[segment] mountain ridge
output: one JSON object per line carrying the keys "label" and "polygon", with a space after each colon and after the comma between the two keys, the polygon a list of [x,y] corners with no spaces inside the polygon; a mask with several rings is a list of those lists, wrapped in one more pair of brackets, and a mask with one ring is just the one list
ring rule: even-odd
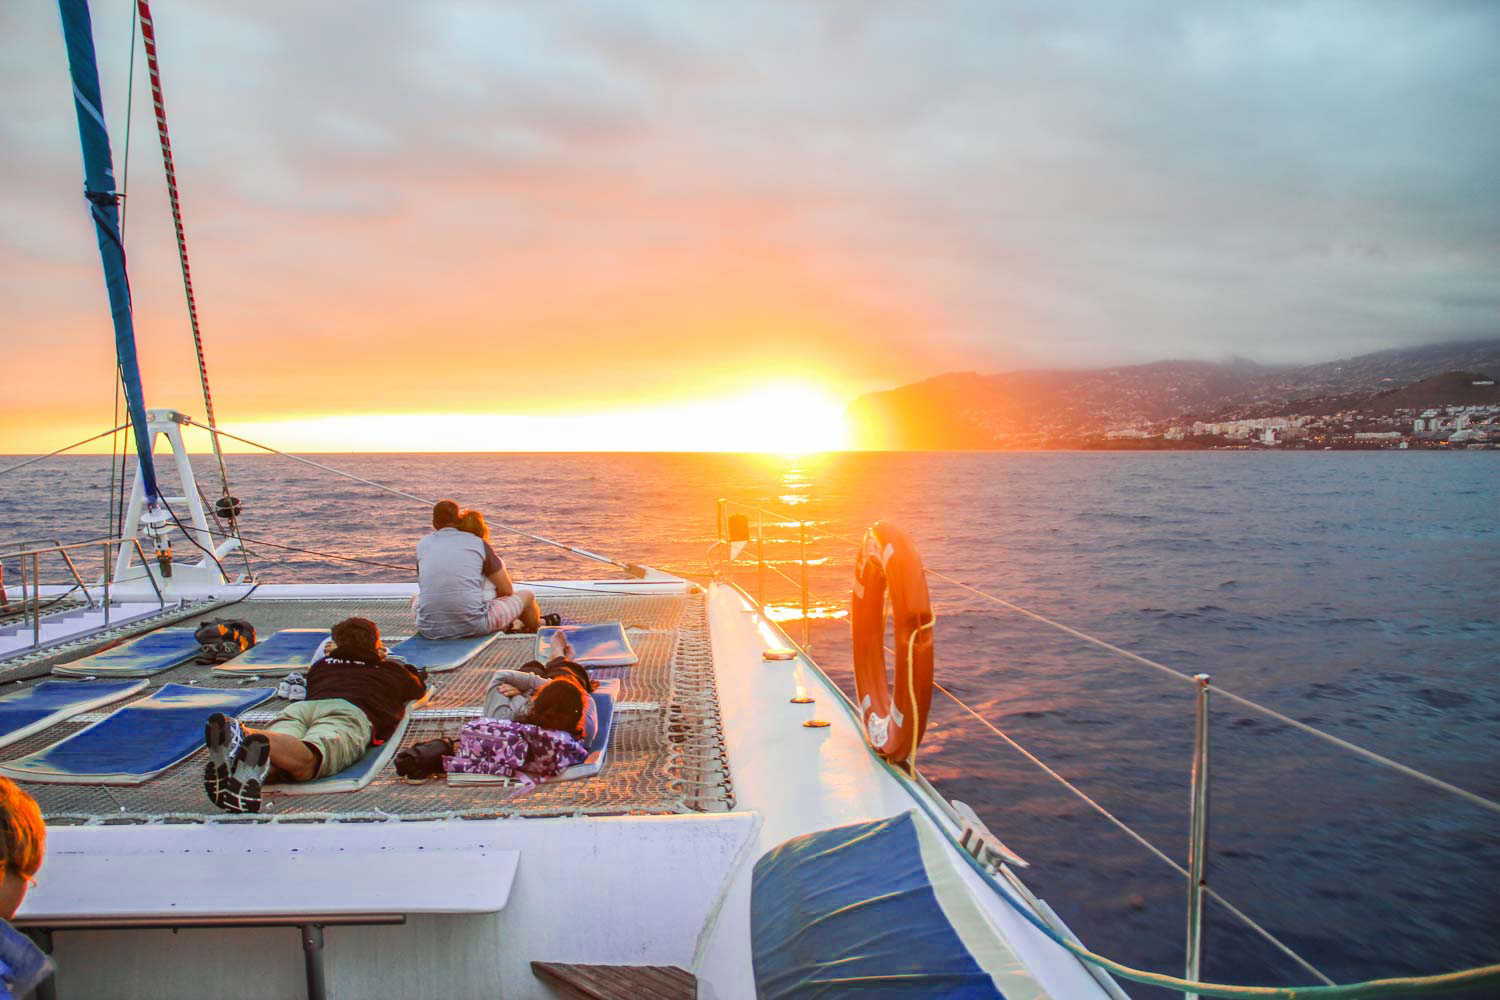
{"label": "mountain ridge", "polygon": [[883,449],[978,450],[1071,446],[1114,429],[1170,421],[1219,421],[1276,416],[1291,412],[1320,413],[1370,405],[1375,412],[1395,408],[1373,400],[1452,372],[1500,373],[1500,337],[1385,350],[1301,366],[1270,366],[1238,357],[1224,362],[1174,360],[1086,369],[1024,369],[988,375],[971,372],[947,372],[907,385],[864,395],[850,403],[849,413],[859,447]]}

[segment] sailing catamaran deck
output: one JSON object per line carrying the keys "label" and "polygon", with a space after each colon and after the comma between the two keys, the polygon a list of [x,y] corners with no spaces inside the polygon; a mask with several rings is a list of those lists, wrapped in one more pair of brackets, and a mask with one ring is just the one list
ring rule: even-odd
{"label": "sailing catamaran deck", "polygon": [[[622,622],[641,661],[632,667],[596,669],[596,678],[617,677],[621,684],[605,767],[597,776],[540,785],[522,795],[509,787],[450,788],[442,779],[410,785],[386,767],[365,790],[272,798],[259,818],[223,814],[206,799],[201,782],[206,749],[139,786],[27,783],[51,825],[134,822],[259,821],[282,818],[304,820],[649,814],[725,811],[732,805],[732,783],[722,739],[704,594],[608,594],[542,597],[542,611],[560,613],[566,623]],[[414,713],[401,747],[445,736],[456,737],[465,720],[478,715],[493,671],[516,668],[534,656],[534,636],[501,636],[462,667],[433,675],[434,696]],[[372,618],[388,638],[416,633],[408,598],[256,599],[252,598],[218,612],[203,610],[200,617],[230,616],[251,621],[262,638],[284,628],[326,627],[353,614]],[[229,689],[274,686],[276,678],[223,676],[192,662],[150,677],[150,686],[129,700],[143,698],[167,683]],[[122,702],[48,728],[4,749],[3,759],[15,759],[55,743],[127,703]],[[274,697],[241,717],[251,725],[269,720],[285,702]]]}

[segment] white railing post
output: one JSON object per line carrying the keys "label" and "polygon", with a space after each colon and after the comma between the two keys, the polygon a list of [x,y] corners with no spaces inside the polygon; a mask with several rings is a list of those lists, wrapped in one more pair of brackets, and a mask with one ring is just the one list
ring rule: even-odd
{"label": "white railing post", "polygon": [[801,582],[803,651],[810,651],[808,573],[807,550],[807,537],[806,522],[802,521],[800,525],[801,543]]}
{"label": "white railing post", "polygon": [[32,556],[33,613],[33,632],[34,636],[33,645],[40,645],[40,625],[41,609],[39,563],[39,553],[33,551]]}
{"label": "white railing post", "polygon": [[758,569],[757,580],[757,597],[761,612],[765,613],[765,596],[764,592],[765,576],[765,565],[763,543],[763,513],[757,511],[756,533]]}
{"label": "white railing post", "polygon": [[[1198,980],[1200,976],[1202,944],[1203,902],[1206,885],[1205,858],[1207,836],[1209,787],[1208,764],[1208,700],[1211,678],[1210,674],[1200,673],[1193,676],[1196,683],[1196,726],[1191,777],[1191,802],[1186,954],[1186,979]],[[1185,991],[1185,1000],[1197,1000],[1198,994]]]}

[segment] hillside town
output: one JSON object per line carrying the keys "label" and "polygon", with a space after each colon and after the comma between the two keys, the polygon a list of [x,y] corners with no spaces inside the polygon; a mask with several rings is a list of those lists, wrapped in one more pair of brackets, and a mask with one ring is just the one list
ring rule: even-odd
{"label": "hillside town", "polygon": [[[1500,403],[1428,406],[1424,408],[1395,406],[1387,410],[1363,406],[1317,414],[1294,413],[1223,420],[1165,421],[1113,428],[1102,435],[1105,447],[1213,447],[1317,449],[1460,449],[1480,450],[1500,448]],[[1492,389],[1495,379],[1478,375],[1468,378],[1468,387],[1478,390]]]}

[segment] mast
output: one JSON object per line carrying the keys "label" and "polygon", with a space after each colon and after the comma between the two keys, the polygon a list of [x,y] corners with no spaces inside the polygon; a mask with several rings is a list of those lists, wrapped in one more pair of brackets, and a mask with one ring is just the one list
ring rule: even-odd
{"label": "mast", "polygon": [[89,9],[86,0],[58,0],[71,75],[84,164],[84,190],[96,232],[115,331],[116,349],[120,373],[134,434],[147,507],[155,508],[161,496],[152,459],[152,435],[149,431],[134,335],[131,297],[119,221],[119,196],[115,188],[111,150],[102,108],[102,102]]}

